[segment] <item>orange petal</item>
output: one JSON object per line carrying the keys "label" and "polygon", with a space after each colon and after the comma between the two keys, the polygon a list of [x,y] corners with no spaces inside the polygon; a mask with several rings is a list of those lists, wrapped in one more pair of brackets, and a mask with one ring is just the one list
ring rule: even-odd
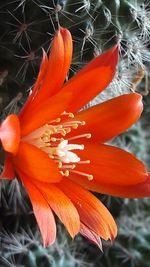
{"label": "orange petal", "polygon": [[96,68],[102,66],[108,66],[110,64],[113,70],[114,68],[115,70],[116,65],[118,62],[119,46],[118,44],[114,46],[110,49],[105,52],[104,52],[99,56],[95,58],[81,70],[80,71],[78,74],[78,75],[82,75],[84,73],[89,71],[94,68]]}
{"label": "orange petal", "polygon": [[[124,186],[133,185],[143,182],[147,179],[147,171],[145,165],[139,160],[134,156],[128,152],[124,151],[121,149],[116,147],[105,145],[101,145],[86,143],[84,151],[78,151],[78,154],[81,160],[90,160],[90,164],[77,164],[75,170],[80,171],[84,173],[93,174],[93,180],[88,183],[92,184],[96,183],[103,184],[103,183],[111,185],[111,184],[121,186],[126,185]],[[80,182],[88,180],[86,176],[77,175],[75,179]]]}
{"label": "orange petal", "polygon": [[46,101],[41,103],[36,109],[31,112],[30,117],[27,112],[27,116],[24,116],[22,120],[20,121],[21,127],[21,135],[22,137],[27,135],[38,128],[51,121],[52,120],[57,118],[61,116],[59,115],[64,112],[66,109],[65,107],[67,106],[70,100],[70,96],[71,94],[69,91],[68,94],[63,95],[57,94],[57,95],[52,97]]}
{"label": "orange petal", "polygon": [[14,114],[11,114],[3,121],[0,127],[0,137],[4,150],[13,154],[16,154],[17,152],[20,140],[20,125],[18,117]]}
{"label": "orange petal", "polygon": [[[61,27],[60,30],[63,40],[64,46],[64,63],[61,75],[60,74],[60,79],[59,81],[60,85],[63,85],[64,81],[66,77],[71,63],[72,57],[72,49],[73,51],[72,43],[72,37],[70,33],[67,29]],[[56,89],[57,91],[59,90],[57,89]],[[55,92],[56,94],[56,91]]]}
{"label": "orange petal", "polygon": [[35,100],[35,96],[36,97],[39,90],[42,84],[43,80],[45,76],[46,70],[48,65],[48,61],[46,52],[43,49],[43,55],[41,64],[38,76],[34,86],[32,90],[32,92],[29,96],[24,106],[19,115],[19,119],[22,119],[24,115],[28,112],[28,113],[32,111],[32,106],[31,108],[29,107],[33,104],[30,104]]}
{"label": "orange petal", "polygon": [[[95,141],[104,142],[113,138],[127,129],[138,120],[141,114],[143,108],[141,95],[134,93],[131,94],[128,94],[117,97],[107,101],[103,103],[92,107],[79,113],[75,116],[74,120],[84,121],[86,122],[85,126],[81,126],[76,130],[72,130],[71,134],[67,136],[69,137],[75,135],[78,130],[78,135],[86,133],[91,133],[91,137],[88,141],[97,142]],[[83,143],[83,138],[79,140]]]}
{"label": "orange petal", "polygon": [[[144,182],[133,185],[127,186],[121,186],[112,184],[102,183],[100,181],[96,180],[92,181],[94,182],[92,183],[86,180],[80,180],[80,183],[86,188],[93,191],[103,193],[101,194],[106,194],[119,197],[128,198],[137,198],[150,197],[150,175],[148,175],[148,177]],[[77,178],[76,181],[78,182]],[[74,179],[75,181],[75,176]]]}
{"label": "orange petal", "polygon": [[82,223],[81,222],[80,234],[90,241],[91,242],[98,246],[98,248],[102,251],[103,251],[102,248],[102,244],[101,239],[98,235],[85,225]]}
{"label": "orange petal", "polygon": [[[22,137],[28,134],[32,131],[60,115],[64,111],[75,111],[79,109],[89,101],[107,86],[112,79],[114,75],[118,57],[118,50],[114,48],[110,59],[110,54],[107,59],[107,52],[104,54],[107,60],[102,63],[99,59],[99,56],[95,62],[92,69],[92,64],[89,70],[84,72],[83,71],[83,75],[78,74],[73,78],[63,87],[61,91],[49,99],[43,102],[41,102],[35,107],[32,106],[32,111],[29,116],[28,112],[21,121]],[[97,62],[101,64],[99,67],[96,64]]]}
{"label": "orange petal", "polygon": [[6,152],[5,154],[5,158],[4,167],[2,172],[0,176],[0,179],[6,179],[4,178],[9,179],[10,179],[10,180],[15,178],[14,170],[12,162],[12,155]]}
{"label": "orange petal", "polygon": [[67,111],[71,111],[74,112],[78,110],[82,107],[108,86],[108,85],[112,80],[114,76],[116,69],[116,65],[118,61],[118,49],[119,48],[115,47],[101,55],[92,61],[82,70],[76,75],[67,83],[66,83],[61,92],[61,94],[65,94],[69,91],[70,92],[72,92],[72,97],[70,98],[70,102],[67,108],[66,107]]}
{"label": "orange petal", "polygon": [[56,34],[54,39],[53,42],[50,55],[46,73],[39,89],[40,89],[38,93],[30,105],[30,112],[38,105],[42,102],[46,100],[59,91],[63,84],[69,69],[72,57],[72,38],[70,33],[67,29],[61,28],[60,28]]}
{"label": "orange petal", "polygon": [[54,185],[50,184],[36,183],[36,185],[42,193],[44,197],[47,201],[52,209],[54,211],[65,226],[70,234],[72,238],[79,232],[80,228],[80,219],[77,211],[75,207],[67,196],[58,188]]}
{"label": "orange petal", "polygon": [[33,208],[34,214],[36,218],[43,240],[44,247],[46,247],[54,243],[56,238],[56,226],[54,217],[50,207],[45,199],[39,189],[31,183],[31,179],[26,176],[21,172],[19,172],[19,174],[26,188],[30,198]]}
{"label": "orange petal", "polygon": [[18,152],[15,158],[14,159],[14,164],[16,169],[22,171],[25,175],[29,176],[33,179],[40,180],[38,181],[50,183],[59,182],[62,178],[61,174],[59,172],[58,168],[56,164],[53,160],[49,158],[47,154],[36,147],[30,144],[21,141]]}
{"label": "orange petal", "polygon": [[68,180],[63,179],[61,183],[59,184],[58,185],[63,192],[71,199],[75,206],[79,214],[81,222],[98,235],[102,237],[102,238],[106,240],[110,239],[111,240],[115,238],[117,233],[117,228],[115,223],[111,215],[104,205],[94,196],[92,194],[76,184]]}
{"label": "orange petal", "polygon": [[69,69],[72,57],[72,38],[70,33],[67,29],[63,28],[60,28],[56,34],[54,39],[53,42],[49,59],[49,62],[46,74],[40,91],[38,95],[36,100],[36,104],[46,99],[59,91],[63,84]]}

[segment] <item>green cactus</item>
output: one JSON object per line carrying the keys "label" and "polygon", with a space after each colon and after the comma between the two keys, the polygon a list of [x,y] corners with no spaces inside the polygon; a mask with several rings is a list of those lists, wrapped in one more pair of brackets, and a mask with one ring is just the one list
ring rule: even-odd
{"label": "green cactus", "polygon": [[0,70],[1,92],[0,98],[2,109],[14,97],[20,92],[26,93],[33,84],[36,77],[41,59],[41,47],[44,47],[48,52],[52,37],[59,25],[69,28],[73,36],[74,44],[74,53],[72,69],[76,71],[85,63],[98,54],[111,46],[119,40],[121,41],[121,51],[122,57],[126,59],[126,64],[129,68],[134,64],[134,71],[138,65],[143,66],[146,55],[143,49],[146,49],[146,45],[149,40],[150,25],[149,18],[149,9],[146,4],[144,5],[143,1],[129,0],[115,0],[111,1],[105,0],[83,0],[77,1],[67,0],[51,1],[47,0],[43,1],[41,0],[9,1],[7,0],[0,3],[0,26],[1,37],[0,52]]}
{"label": "green cactus", "polygon": [[35,228],[34,230],[27,226],[26,225],[26,230],[23,229],[19,232],[16,231],[14,234],[4,231],[3,231],[1,244],[2,244],[1,263],[3,267],[9,266],[24,267],[65,267],[75,267],[84,266],[84,258],[80,255],[79,259],[75,258],[77,255],[76,249],[66,234],[62,233],[62,226],[59,225],[59,238],[56,243],[52,247],[44,248],[39,240],[40,240],[39,231]]}

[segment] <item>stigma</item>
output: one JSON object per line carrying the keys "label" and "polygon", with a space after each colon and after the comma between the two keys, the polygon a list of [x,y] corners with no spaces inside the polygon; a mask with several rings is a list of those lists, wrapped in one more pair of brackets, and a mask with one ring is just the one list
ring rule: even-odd
{"label": "stigma", "polygon": [[50,158],[54,160],[58,166],[58,169],[62,176],[68,177],[72,173],[82,176],[86,177],[90,181],[94,179],[92,174],[85,173],[75,168],[81,164],[90,164],[90,160],[85,160],[80,158],[78,154],[78,150],[84,150],[84,144],[76,144],[76,141],[82,137],[82,140],[91,138],[91,134],[87,133],[79,135],[73,135],[67,139],[67,136],[74,128],[76,132],[79,127],[85,126],[85,121],[79,121],[74,119],[74,114],[64,111],[60,116],[60,118],[57,118],[49,122],[42,127],[29,134],[29,135],[23,138],[23,141],[27,142],[37,147],[47,154]]}

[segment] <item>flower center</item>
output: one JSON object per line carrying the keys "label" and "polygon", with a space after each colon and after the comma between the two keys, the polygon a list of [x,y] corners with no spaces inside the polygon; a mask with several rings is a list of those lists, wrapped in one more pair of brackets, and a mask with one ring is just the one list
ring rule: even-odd
{"label": "flower center", "polygon": [[[79,156],[75,153],[77,149],[78,150],[84,150],[84,144],[74,144],[75,140],[82,138],[87,138],[85,139],[91,138],[91,134],[87,133],[80,135],[71,136],[70,138],[67,138],[67,134],[71,132],[73,128],[76,129],[80,126],[84,126],[86,121],[79,121],[73,120],[74,116],[72,113],[63,112],[60,117],[56,119],[51,121],[47,124],[40,128],[36,130],[27,136],[22,139],[29,143],[34,145],[43,151],[48,154],[49,157],[55,161],[58,165],[61,174],[66,177],[70,175],[70,173],[74,173],[79,175],[86,176],[89,180],[93,180],[93,175],[89,174],[75,170],[78,163],[79,164],[89,164],[91,160],[81,160]],[[67,120],[65,121],[64,119],[67,115]]]}

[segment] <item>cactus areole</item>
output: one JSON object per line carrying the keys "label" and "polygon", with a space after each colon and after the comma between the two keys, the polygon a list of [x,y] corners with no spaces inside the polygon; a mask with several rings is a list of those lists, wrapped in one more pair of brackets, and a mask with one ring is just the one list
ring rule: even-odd
{"label": "cactus areole", "polygon": [[72,56],[72,40],[70,32],[66,29],[60,28],[55,35],[51,49],[49,60],[44,50],[40,71],[33,89],[25,105],[19,115],[11,114],[3,121],[0,127],[0,136],[5,155],[5,163],[1,178],[14,179],[16,174],[19,175],[29,195],[33,208],[34,213],[42,235],[44,246],[48,246],[54,242],[56,237],[56,227],[53,213],[55,213],[63,223],[72,237],[80,233],[100,247],[101,243],[100,238],[113,240],[117,233],[117,227],[110,213],[105,207],[90,191],[94,191],[115,196],[126,197],[142,197],[150,195],[150,178],[143,163],[137,159],[131,154],[118,148],[103,143],[123,132],[139,119],[143,107],[140,95],[135,93],[125,94],[82,111],[78,112],[82,107],[99,93],[106,88],[113,78],[118,60],[118,44],[94,59],[65,84],[64,81],[68,72]]}

